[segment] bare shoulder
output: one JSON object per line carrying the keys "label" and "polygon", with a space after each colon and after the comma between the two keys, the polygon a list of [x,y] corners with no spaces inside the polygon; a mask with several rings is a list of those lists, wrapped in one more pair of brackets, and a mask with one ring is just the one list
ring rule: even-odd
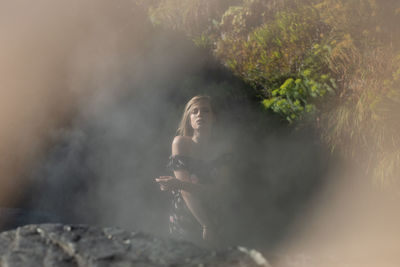
{"label": "bare shoulder", "polygon": [[190,146],[192,142],[193,142],[191,138],[186,136],[175,136],[175,137],[172,144],[180,147],[183,146]]}
{"label": "bare shoulder", "polygon": [[172,154],[174,155],[178,154],[179,155],[190,155],[192,149],[193,143],[192,139],[190,137],[184,136],[176,136],[173,141],[172,144]]}

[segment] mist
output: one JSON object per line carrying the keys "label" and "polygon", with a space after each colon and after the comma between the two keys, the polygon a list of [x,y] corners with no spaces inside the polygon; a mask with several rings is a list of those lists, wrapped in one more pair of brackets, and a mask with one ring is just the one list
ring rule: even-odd
{"label": "mist", "polygon": [[[375,244],[375,237],[381,237],[380,228],[385,233],[381,244],[388,244],[386,251],[392,256],[399,251],[395,240],[397,216],[390,217],[393,224],[387,224],[387,220],[368,220],[368,210],[381,210],[382,204],[388,209],[379,213],[380,219],[393,214],[392,206],[369,200],[372,195],[378,195],[361,186],[359,180],[353,178],[361,175],[356,167],[350,167],[331,155],[319,141],[315,129],[302,129],[296,125],[288,125],[275,115],[256,108],[254,100],[248,97],[250,88],[217,63],[208,52],[196,47],[180,33],[152,27],[145,11],[129,0],[114,2],[93,0],[60,2],[41,0],[34,3],[26,1],[3,1],[0,5],[0,39],[1,107],[0,120],[2,124],[0,151],[1,207],[15,207],[45,214],[50,222],[81,223],[103,226],[116,226],[135,231],[141,230],[167,237],[170,195],[160,191],[153,178],[169,174],[165,167],[171,152],[171,144],[185,103],[195,94],[208,94],[214,98],[218,120],[216,131],[223,141],[233,147],[235,158],[230,184],[221,198],[225,198],[225,244],[255,247],[271,257],[278,253],[317,255],[346,255],[351,259],[369,251],[377,251],[374,246],[361,247],[357,244]],[[342,245],[352,242],[354,251]],[[380,254],[377,261],[387,259],[386,254]],[[358,235],[353,232],[361,226],[365,227]],[[338,231],[338,217],[344,226]],[[343,208],[349,201],[355,205]]]}
{"label": "mist", "polygon": [[[278,118],[270,115],[265,119],[246,97],[247,87],[215,62],[207,52],[194,47],[191,41],[174,32],[153,28],[148,21],[145,12],[128,0],[116,4],[88,1],[65,4],[42,1],[34,3],[16,2],[3,4],[5,39],[1,55],[12,65],[2,64],[4,96],[9,110],[2,113],[4,125],[12,125],[2,139],[4,155],[13,151],[14,157],[7,157],[3,163],[10,171],[2,176],[5,184],[12,183],[13,187],[7,188],[3,207],[20,207],[49,214],[53,221],[68,223],[87,223],[101,225],[116,225],[129,229],[140,229],[166,235],[169,196],[159,190],[154,178],[168,173],[165,167],[170,151],[170,147],[185,102],[196,94],[209,94],[216,99],[220,134],[237,149],[240,177],[226,190],[231,202],[230,214],[243,213],[244,219],[237,223],[230,222],[233,242],[256,243],[265,237],[253,237],[255,230],[270,233],[273,244],[285,234],[274,231],[293,216],[275,206],[273,201],[265,205],[256,222],[249,218],[266,199],[293,199],[289,192],[298,185],[282,185],[293,180],[292,172],[279,170],[275,167],[263,174],[265,166],[280,165],[277,159],[290,160],[295,151],[305,150],[301,135],[290,135]],[[266,128],[260,132],[257,128],[259,122],[265,122]],[[245,229],[255,229],[252,233],[238,230],[245,223]],[[280,150],[285,153],[275,158],[275,150]],[[282,176],[289,177],[286,181],[278,182]],[[248,209],[251,203],[256,204],[255,209]],[[277,136],[286,131],[286,137]],[[310,180],[319,180],[315,174]],[[285,204],[291,209],[297,205]],[[293,141],[289,145],[286,138]],[[255,118],[251,123],[249,117]]]}

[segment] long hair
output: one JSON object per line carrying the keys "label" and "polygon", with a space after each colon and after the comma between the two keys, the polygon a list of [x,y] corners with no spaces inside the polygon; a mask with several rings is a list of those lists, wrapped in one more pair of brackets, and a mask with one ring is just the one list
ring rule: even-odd
{"label": "long hair", "polygon": [[179,126],[177,130],[176,135],[181,136],[193,136],[193,128],[191,127],[190,120],[190,115],[191,109],[193,105],[205,100],[209,102],[211,107],[211,111],[214,112],[214,108],[213,108],[211,99],[209,96],[205,95],[198,95],[189,100],[185,107],[183,115],[179,124]]}

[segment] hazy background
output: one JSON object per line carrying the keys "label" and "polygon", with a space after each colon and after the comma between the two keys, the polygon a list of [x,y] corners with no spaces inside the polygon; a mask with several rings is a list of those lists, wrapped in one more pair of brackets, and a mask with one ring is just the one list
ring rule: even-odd
{"label": "hazy background", "polygon": [[[6,156],[2,162],[9,170],[1,176],[10,188],[4,196],[4,206],[15,206],[49,213],[62,222],[79,222],[106,225],[119,225],[125,228],[166,233],[169,196],[161,192],[153,179],[160,175],[168,174],[165,168],[170,152],[170,146],[185,102],[197,93],[205,93],[215,96],[220,125],[224,138],[234,144],[236,150],[238,176],[227,191],[235,200],[231,208],[235,213],[242,212],[240,231],[236,235],[252,239],[245,229],[266,229],[274,242],[282,236],[289,218],[293,218],[297,199],[306,199],[317,182],[321,171],[317,154],[319,150],[307,133],[294,134],[275,118],[257,111],[246,97],[247,88],[211,59],[207,53],[193,47],[191,42],[178,34],[152,28],[147,20],[146,13],[129,0],[110,4],[106,1],[74,1],[67,3],[44,1],[33,3],[17,2],[3,4],[3,28],[2,66],[3,82],[2,91],[4,104],[3,123],[2,154]],[[293,168],[278,168],[290,161]],[[297,179],[299,175],[307,176],[306,181]]]}
{"label": "hazy background", "polygon": [[[368,210],[380,210],[379,200],[374,208],[365,199],[370,199],[369,188],[361,191],[356,179],[353,184],[342,183],[346,177],[357,177],[357,171],[334,158],[317,142],[312,129],[296,130],[295,126],[289,127],[275,116],[257,109],[246,93],[249,89],[215,62],[207,52],[194,48],[191,41],[176,33],[154,28],[148,22],[146,14],[131,1],[58,1],[40,0],[33,3],[26,1],[1,1],[0,6],[0,121],[2,125],[0,144],[0,202],[2,207],[11,207],[46,213],[53,221],[65,223],[84,223],[107,226],[115,225],[131,230],[142,230],[166,236],[169,195],[159,190],[154,178],[168,173],[165,168],[170,152],[170,146],[185,102],[199,92],[213,95],[217,104],[219,126],[218,130],[233,147],[236,154],[233,181],[226,190],[228,200],[226,221],[227,243],[246,245],[264,249],[266,253],[282,248],[283,253],[312,253],[319,247],[331,251],[352,251],[343,247],[344,242],[354,248],[354,255],[361,255],[366,252],[358,245],[382,236],[379,231],[370,236],[370,229],[384,229],[388,220],[369,220]],[[395,241],[388,241],[393,234],[391,230],[383,239],[381,244],[390,244],[385,251],[395,253],[398,247]],[[387,204],[388,210],[372,216],[383,218],[393,212]],[[360,237],[369,236],[365,242]],[[354,229],[361,231],[354,236]]]}

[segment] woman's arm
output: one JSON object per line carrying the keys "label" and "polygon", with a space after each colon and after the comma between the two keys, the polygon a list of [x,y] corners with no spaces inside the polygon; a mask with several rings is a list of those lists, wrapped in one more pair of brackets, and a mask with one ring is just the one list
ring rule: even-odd
{"label": "woman's arm", "polygon": [[[211,223],[210,219],[205,211],[204,207],[199,198],[197,194],[193,194],[193,191],[195,191],[198,184],[195,184],[191,181],[189,172],[185,170],[177,170],[173,172],[178,180],[182,181],[185,188],[182,188],[181,191],[182,196],[187,206],[199,223],[204,227],[208,227]],[[177,136],[174,140],[172,144],[172,155],[189,155],[190,151],[190,143],[183,137]]]}
{"label": "woman's arm", "polygon": [[201,184],[196,183],[192,181],[191,182],[187,182],[183,181],[171,176],[161,176],[157,178],[154,180],[160,184],[160,189],[163,191],[179,190],[183,190],[188,192],[199,196],[203,196],[203,197],[209,194],[210,188]]}
{"label": "woman's arm", "polygon": [[[181,194],[187,206],[197,220],[203,227],[208,227],[211,223],[210,219],[205,211],[203,204],[200,200],[199,195],[199,188],[195,188],[199,184],[194,184],[190,181],[186,180],[186,178],[189,178],[189,173],[186,171],[180,170],[174,172],[177,179],[183,181],[183,187],[181,190]],[[192,192],[195,191],[195,193]]]}

